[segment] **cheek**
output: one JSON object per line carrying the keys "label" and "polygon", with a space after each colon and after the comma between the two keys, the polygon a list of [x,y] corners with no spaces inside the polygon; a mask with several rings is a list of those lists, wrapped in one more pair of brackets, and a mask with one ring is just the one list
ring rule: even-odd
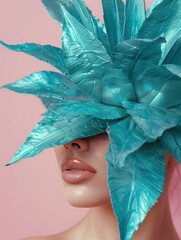
{"label": "cheek", "polygon": [[54,147],[54,150],[58,164],[59,170],[61,174],[61,163],[63,158],[66,157],[67,151],[64,146],[61,145],[61,146]]}

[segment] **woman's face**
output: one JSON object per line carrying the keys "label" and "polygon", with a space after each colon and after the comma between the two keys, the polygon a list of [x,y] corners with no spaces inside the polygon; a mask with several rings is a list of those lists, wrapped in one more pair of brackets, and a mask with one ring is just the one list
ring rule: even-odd
{"label": "woman's face", "polygon": [[[67,200],[72,206],[81,207],[92,207],[99,206],[110,203],[110,198],[109,191],[107,183],[107,168],[108,166],[106,160],[105,155],[108,150],[109,143],[109,139],[107,133],[103,133],[98,135],[90,137],[77,139],[69,143],[64,145],[58,146],[54,148],[62,178]],[[76,162],[80,163],[87,164],[95,170],[95,173],[88,172],[88,175],[83,175],[89,177],[79,181],[80,174],[77,170],[69,171],[71,170],[62,171],[62,165],[64,168],[72,167],[77,165],[66,165],[69,164],[76,163]],[[69,181],[65,180],[68,178],[62,176],[64,174],[68,175]],[[72,173],[74,177],[72,181],[70,177]],[[78,178],[76,174],[76,173],[78,173]]]}

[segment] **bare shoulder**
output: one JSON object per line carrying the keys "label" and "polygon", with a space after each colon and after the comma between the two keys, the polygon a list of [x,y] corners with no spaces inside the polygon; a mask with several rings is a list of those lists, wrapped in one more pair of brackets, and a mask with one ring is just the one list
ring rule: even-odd
{"label": "bare shoulder", "polygon": [[63,231],[62,233],[54,234],[55,235],[40,236],[33,237],[21,239],[24,240],[65,240],[65,236],[66,237]]}
{"label": "bare shoulder", "polygon": [[21,239],[22,240],[73,240],[71,239],[77,240],[81,239],[82,231],[82,227],[80,228],[78,228],[82,225],[80,224],[82,220],[81,221],[71,227],[67,229],[62,232],[51,235],[44,236],[40,236],[32,237]]}

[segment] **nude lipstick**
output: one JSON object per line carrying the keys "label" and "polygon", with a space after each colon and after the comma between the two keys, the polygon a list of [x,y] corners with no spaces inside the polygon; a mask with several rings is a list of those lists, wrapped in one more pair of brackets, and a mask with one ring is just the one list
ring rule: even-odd
{"label": "nude lipstick", "polygon": [[86,163],[78,159],[72,158],[65,158],[62,162],[61,168],[62,170],[62,177],[65,182],[74,184],[83,182],[84,181],[96,175],[96,170],[92,167]]}

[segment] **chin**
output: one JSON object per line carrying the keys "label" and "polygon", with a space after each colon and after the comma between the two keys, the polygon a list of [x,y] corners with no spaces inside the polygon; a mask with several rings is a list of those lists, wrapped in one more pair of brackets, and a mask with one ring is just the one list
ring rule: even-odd
{"label": "chin", "polygon": [[89,208],[101,206],[106,204],[110,203],[110,197],[109,192],[107,187],[101,189],[94,186],[92,188],[89,186],[79,184],[77,185],[68,185],[66,183],[64,187],[66,198],[69,204],[75,207],[84,208]]}

